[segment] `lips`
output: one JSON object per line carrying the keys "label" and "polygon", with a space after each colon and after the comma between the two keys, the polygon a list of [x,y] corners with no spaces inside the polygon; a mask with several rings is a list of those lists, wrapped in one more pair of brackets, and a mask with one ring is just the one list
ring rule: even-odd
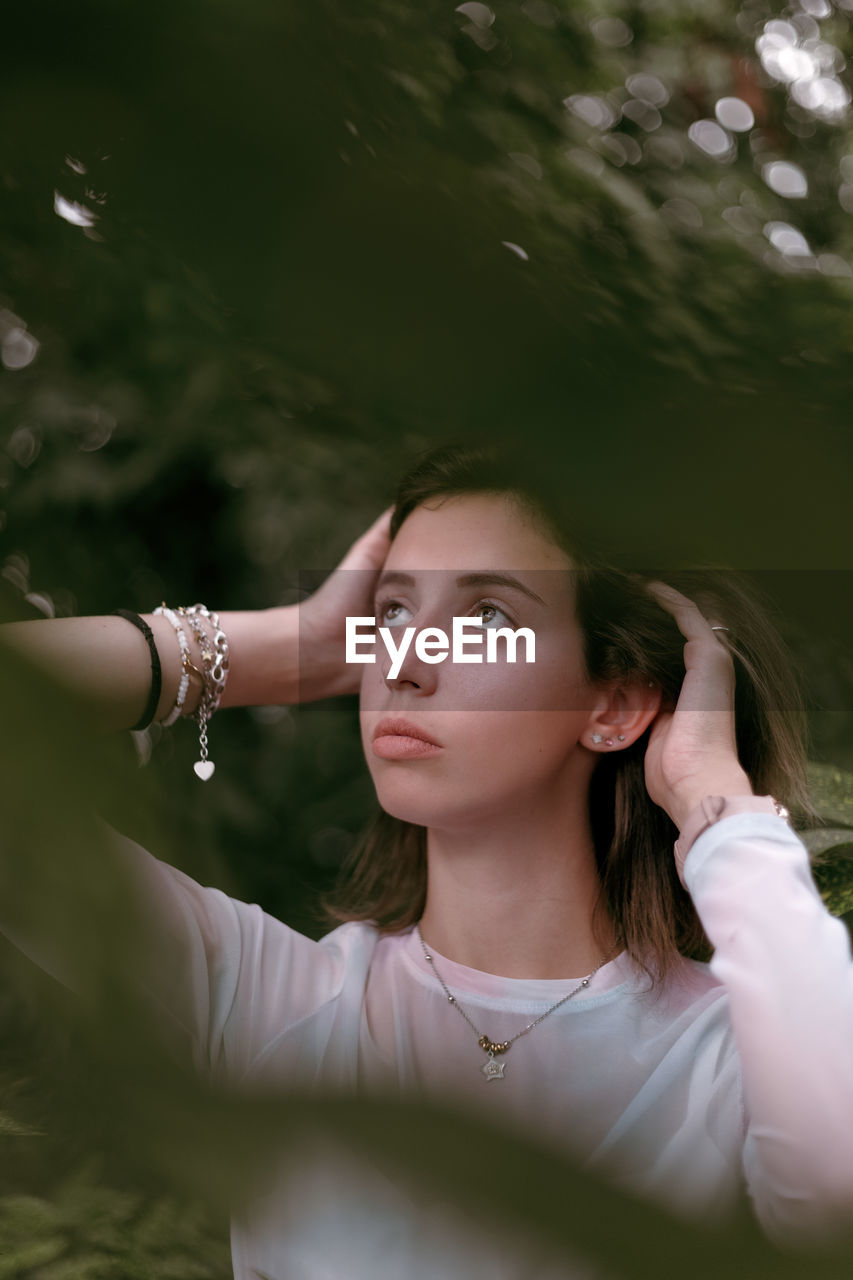
{"label": "lips", "polygon": [[383,718],[376,726],[373,736],[374,742],[378,737],[397,736],[418,740],[436,747],[441,745],[425,731],[408,721],[398,718]]}
{"label": "lips", "polygon": [[405,720],[397,718],[385,718],[378,723],[374,731],[372,749],[374,755],[387,760],[416,760],[440,754],[443,749],[435,740],[422,729]]}

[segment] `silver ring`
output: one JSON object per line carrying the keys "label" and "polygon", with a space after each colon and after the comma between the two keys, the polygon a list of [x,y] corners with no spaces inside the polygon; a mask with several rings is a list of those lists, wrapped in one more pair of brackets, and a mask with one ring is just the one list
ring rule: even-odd
{"label": "silver ring", "polygon": [[710,629],[714,631],[722,631],[729,632],[730,630],[728,627],[719,625],[712,625]]}

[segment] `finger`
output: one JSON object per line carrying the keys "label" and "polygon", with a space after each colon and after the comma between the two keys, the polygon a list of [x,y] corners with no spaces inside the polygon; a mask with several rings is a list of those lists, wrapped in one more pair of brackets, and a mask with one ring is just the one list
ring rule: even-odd
{"label": "finger", "polygon": [[661,607],[673,617],[686,640],[696,640],[713,641],[725,647],[722,637],[728,634],[728,630],[722,631],[713,628],[722,624],[713,623],[703,615],[696,603],[668,584],[653,580],[645,585]]}
{"label": "finger", "polygon": [[655,581],[647,584],[647,588],[661,607],[671,615],[685,638],[684,657],[686,676],[679,695],[678,706],[685,710],[720,711],[731,712],[733,708],[735,675],[731,652],[726,643],[718,640],[718,636],[695,602],[667,584]]}

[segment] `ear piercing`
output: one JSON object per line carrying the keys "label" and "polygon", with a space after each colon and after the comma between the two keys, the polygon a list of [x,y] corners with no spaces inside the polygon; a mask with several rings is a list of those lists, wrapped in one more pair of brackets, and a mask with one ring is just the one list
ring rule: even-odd
{"label": "ear piercing", "polygon": [[[614,739],[611,737],[604,738],[600,733],[594,732],[591,736],[592,742],[597,745],[603,742],[605,745],[610,746],[614,745]],[[616,740],[620,742],[625,741],[625,734],[618,734]]]}

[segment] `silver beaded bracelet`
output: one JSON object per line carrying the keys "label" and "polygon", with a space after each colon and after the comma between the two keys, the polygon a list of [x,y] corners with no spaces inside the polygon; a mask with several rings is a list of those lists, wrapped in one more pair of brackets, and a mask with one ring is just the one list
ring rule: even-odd
{"label": "silver beaded bracelet", "polygon": [[[217,614],[199,603],[188,607],[182,606],[173,611],[164,602],[152,612],[166,617],[176,633],[181,653],[182,672],[175,703],[167,718],[161,722],[164,727],[172,726],[180,716],[185,703],[191,677],[194,673],[202,681],[202,690],[195,717],[199,726],[199,759],[193,764],[194,772],[202,781],[210,780],[216,768],[209,756],[207,729],[211,718],[219,707],[225,690],[229,668],[229,643]],[[199,646],[203,670],[199,670],[191,661],[188,638],[183,624],[185,620]]]}
{"label": "silver beaded bracelet", "polygon": [[[199,760],[193,764],[194,771],[201,780],[208,781],[215,771],[215,764],[209,757],[207,730],[210,720],[218,708],[225,690],[229,668],[229,644],[218,615],[202,604],[198,603],[192,606],[178,608],[177,613],[187,621],[199,644],[203,667],[204,686],[199,704],[195,714],[199,727]],[[213,635],[208,634],[202,619],[209,624]]]}

